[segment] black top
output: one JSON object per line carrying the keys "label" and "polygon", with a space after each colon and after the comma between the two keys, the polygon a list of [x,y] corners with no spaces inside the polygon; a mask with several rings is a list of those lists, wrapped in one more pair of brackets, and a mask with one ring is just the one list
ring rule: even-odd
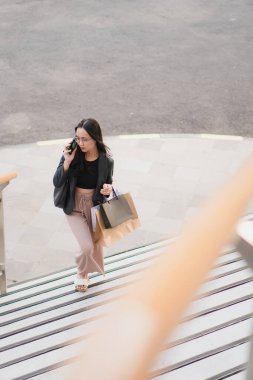
{"label": "black top", "polygon": [[89,189],[95,189],[97,185],[98,175],[98,163],[99,159],[97,158],[96,160],[92,161],[85,161],[85,170],[78,175],[77,180],[76,186],[80,188]]}
{"label": "black top", "polygon": [[[76,182],[77,178],[75,175],[75,171],[70,164],[69,170],[64,171],[64,156],[62,156],[53,178],[53,183],[55,187],[61,187],[68,181],[69,188],[67,189],[69,190],[68,194],[63,210],[65,214],[70,215],[73,210],[75,204],[75,200]],[[98,162],[98,176],[97,185],[94,193],[92,197],[92,200],[95,205],[101,204],[105,201],[105,197],[100,193],[104,183],[112,184],[112,180],[114,164],[114,160],[103,152],[100,152]]]}

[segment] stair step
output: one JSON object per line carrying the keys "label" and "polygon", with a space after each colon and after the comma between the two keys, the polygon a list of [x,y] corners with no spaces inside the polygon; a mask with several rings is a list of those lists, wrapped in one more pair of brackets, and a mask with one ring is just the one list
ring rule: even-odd
{"label": "stair step", "polygon": [[[96,330],[96,323],[105,313],[110,311],[113,302],[125,293],[128,285],[140,278],[144,272],[165,249],[169,251],[168,242],[160,242],[155,244],[105,258],[106,277],[98,274],[91,276],[89,290],[83,294],[73,291],[73,279],[75,268],[69,269],[20,284],[12,285],[8,294],[0,298],[0,378],[7,380],[22,379],[61,380],[73,367],[70,359],[77,361],[81,350],[85,350],[87,337]],[[191,379],[197,380],[227,378],[234,380],[241,380],[246,378],[245,368],[249,351],[249,342],[252,329],[253,315],[253,273],[239,253],[230,247],[219,256],[186,312],[173,334],[165,339],[163,350],[158,354],[154,366],[150,369],[153,378],[178,380]]]}

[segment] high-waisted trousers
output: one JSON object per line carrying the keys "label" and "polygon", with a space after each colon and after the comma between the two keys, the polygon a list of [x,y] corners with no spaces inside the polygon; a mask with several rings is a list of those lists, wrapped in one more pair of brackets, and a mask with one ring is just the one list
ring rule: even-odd
{"label": "high-waisted trousers", "polygon": [[93,189],[82,189],[77,187],[75,194],[75,203],[74,208],[71,214],[66,216],[70,227],[79,245],[80,249],[75,257],[77,268],[77,274],[84,275],[94,272],[104,273],[103,247],[99,244],[94,242],[92,229],[91,208],[93,205],[92,196],[95,190]]}

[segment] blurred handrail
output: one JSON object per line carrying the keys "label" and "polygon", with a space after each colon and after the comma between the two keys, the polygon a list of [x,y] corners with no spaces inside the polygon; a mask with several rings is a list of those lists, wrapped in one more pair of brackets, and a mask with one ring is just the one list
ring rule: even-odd
{"label": "blurred handrail", "polygon": [[0,294],[5,294],[7,290],[6,279],[6,275],[5,254],[4,233],[4,224],[3,205],[3,199],[2,190],[8,185],[10,180],[16,178],[17,174],[16,172],[9,172],[0,177]]}
{"label": "blurred handrail", "polygon": [[1,184],[4,183],[8,182],[13,179],[17,177],[17,173],[15,172],[10,172],[2,176],[0,176],[0,182]]}
{"label": "blurred handrail", "polygon": [[88,349],[82,354],[78,369],[72,372],[71,380],[85,378],[96,380],[140,380],[149,378],[148,372],[158,351],[162,348],[163,341],[174,329],[181,319],[184,311],[195,295],[197,290],[206,277],[216,258],[225,244],[229,243],[235,234],[235,226],[253,195],[253,183],[252,179],[253,167],[253,154],[232,177],[203,206],[195,217],[187,223],[178,239],[156,260],[155,264],[146,270],[143,278],[128,288],[128,293],[117,302],[107,316],[99,321],[96,326],[96,331],[87,342]]}

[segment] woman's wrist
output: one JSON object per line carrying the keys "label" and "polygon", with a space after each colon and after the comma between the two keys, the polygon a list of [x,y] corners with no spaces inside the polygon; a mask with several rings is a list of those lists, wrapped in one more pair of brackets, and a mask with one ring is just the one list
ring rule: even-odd
{"label": "woman's wrist", "polygon": [[65,172],[68,171],[70,164],[67,162],[66,161],[65,159],[63,167]]}

